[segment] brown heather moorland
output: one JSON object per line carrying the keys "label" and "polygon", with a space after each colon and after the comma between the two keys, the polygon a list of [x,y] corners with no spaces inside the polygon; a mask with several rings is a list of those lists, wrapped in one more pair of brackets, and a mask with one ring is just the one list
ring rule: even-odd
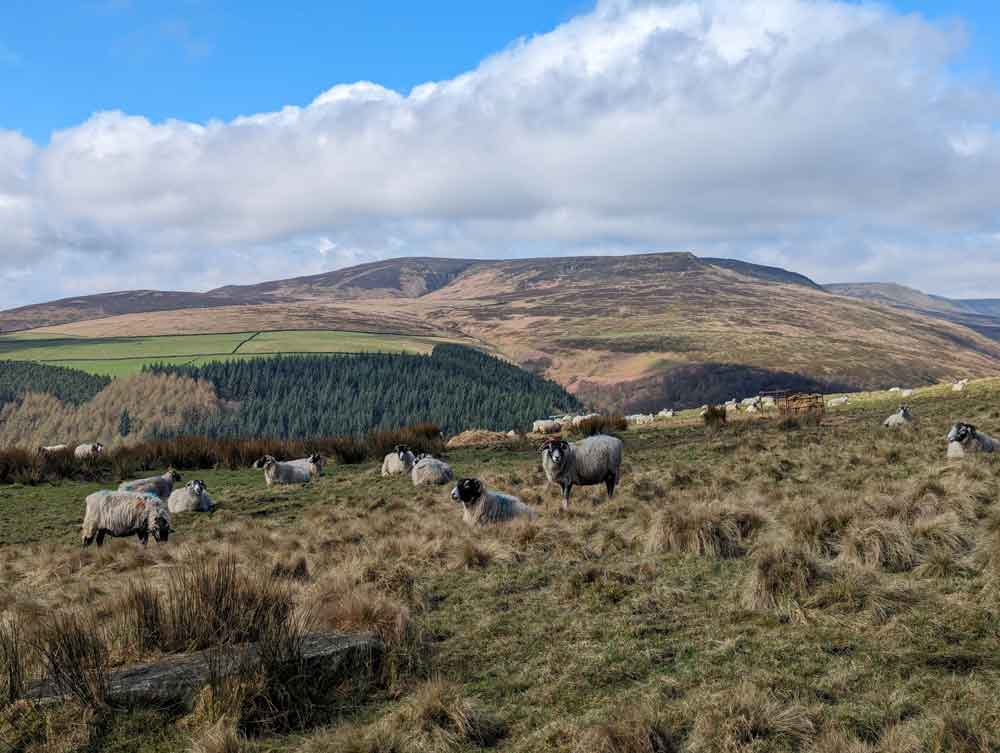
{"label": "brown heather moorland", "polygon": [[[184,468],[185,476],[205,479],[219,508],[212,515],[176,515],[170,543],[141,550],[130,539],[80,551],[77,531],[84,497],[96,484],[0,486],[0,705],[20,666],[29,678],[63,656],[79,691],[61,705],[39,707],[17,700],[0,711],[0,745],[22,753],[104,751],[436,753],[477,751],[753,753],[795,751],[818,753],[981,753],[1000,750],[1000,456],[984,455],[947,462],[943,437],[953,420],[968,419],[987,432],[1000,433],[1000,383],[973,383],[967,392],[927,391],[909,401],[918,421],[910,431],[886,432],[880,422],[896,407],[885,394],[869,396],[827,416],[821,426],[796,426],[771,419],[734,420],[710,430],[686,418],[627,432],[623,483],[614,501],[593,489],[575,489],[570,512],[560,511],[557,491],[545,485],[536,449],[525,443],[447,451],[458,476],[479,475],[492,487],[516,493],[539,512],[536,520],[470,531],[445,489],[414,489],[406,478],[381,479],[376,463],[329,467],[326,476],[305,487],[265,488],[260,472]],[[178,708],[118,707],[99,694],[101,674],[118,665],[198,646],[253,637],[275,646],[305,628],[374,632],[386,643],[387,656],[372,681],[313,682],[257,665]],[[177,632],[176,624],[215,626]]]}
{"label": "brown heather moorland", "polygon": [[[312,277],[213,291],[211,307],[137,312],[79,321],[79,314],[66,313],[68,323],[34,331],[40,334],[86,337],[248,331],[267,329],[345,329],[441,336],[491,351],[554,379],[587,401],[625,413],[663,405],[672,392],[690,386],[673,384],[670,375],[679,365],[726,364],[805,375],[819,381],[869,389],[995,374],[1000,366],[1000,344],[957,323],[828,293],[806,279],[781,270],[699,258],[685,252],[615,257],[578,257],[500,261],[397,259]],[[7,328],[59,319],[52,307],[0,314],[0,326]]]}

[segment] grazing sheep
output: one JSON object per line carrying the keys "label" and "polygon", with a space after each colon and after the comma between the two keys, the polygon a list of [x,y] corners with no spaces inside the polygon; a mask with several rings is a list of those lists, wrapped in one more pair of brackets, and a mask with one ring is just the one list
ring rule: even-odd
{"label": "grazing sheep", "polygon": [[562,425],[558,421],[552,420],[538,420],[533,422],[532,429],[532,433],[549,434],[559,433],[562,429]]}
{"label": "grazing sheep", "polygon": [[421,455],[416,461],[411,471],[411,478],[414,486],[427,485],[443,485],[453,480],[453,471],[447,463],[428,455]]}
{"label": "grazing sheep", "polygon": [[893,429],[906,427],[913,423],[914,418],[907,405],[901,405],[897,412],[887,418],[883,423],[884,427]]}
{"label": "grazing sheep", "polygon": [[609,499],[613,497],[615,488],[620,478],[620,467],[623,449],[622,440],[606,435],[596,435],[572,444],[560,439],[549,440],[541,448],[543,469],[549,481],[562,487],[562,507],[568,509],[570,492],[574,485],[593,485],[605,483]]}
{"label": "grazing sheep", "polygon": [[977,430],[975,426],[964,422],[960,422],[953,425],[946,438],[950,445],[956,443],[960,445],[964,452],[975,452],[994,453],[1000,446],[999,441]]}
{"label": "grazing sheep", "polygon": [[663,419],[672,418],[675,414],[674,410],[664,409],[657,414],[657,418]]}
{"label": "grazing sheep", "polygon": [[42,446],[38,448],[38,452],[40,455],[56,453],[66,451],[69,449],[69,446],[65,444],[58,444],[56,445],[46,446]]}
{"label": "grazing sheep", "polygon": [[485,526],[490,524],[506,522],[522,515],[527,516],[529,520],[534,518],[534,511],[517,497],[499,492],[489,491],[479,479],[473,478],[459,479],[451,494],[453,500],[463,505],[463,519],[469,526]]}
{"label": "grazing sheep", "polygon": [[413,453],[407,445],[397,445],[394,449],[392,453],[385,455],[380,473],[384,477],[409,473],[412,469],[416,459]]}
{"label": "grazing sheep", "polygon": [[143,493],[152,493],[164,500],[169,498],[176,483],[182,480],[181,474],[170,467],[163,475],[124,482],[119,485],[118,490],[121,491]]}
{"label": "grazing sheep", "polygon": [[849,403],[849,397],[845,395],[830,400],[826,403],[828,408],[832,408],[841,406],[845,405]]}
{"label": "grazing sheep", "polygon": [[272,456],[265,456],[262,460],[261,466],[264,471],[265,480],[268,487],[277,484],[305,484],[311,481],[312,473],[308,467],[285,462],[279,462]]}
{"label": "grazing sheep", "polygon": [[319,454],[314,454],[308,457],[287,461],[287,463],[307,468],[312,476],[324,476],[324,471],[325,459]]}
{"label": "grazing sheep", "polygon": [[81,544],[86,547],[96,540],[97,546],[102,546],[105,536],[122,537],[136,535],[140,543],[145,547],[151,534],[158,543],[165,543],[172,531],[170,511],[162,499],[152,494],[103,490],[87,495],[85,514],[81,529]]}
{"label": "grazing sheep", "polygon": [[82,459],[99,455],[104,453],[105,448],[101,443],[97,442],[93,443],[86,443],[78,445],[74,451],[75,458]]}
{"label": "grazing sheep", "polygon": [[633,414],[625,417],[628,424],[638,426],[652,424],[656,418],[651,414]]}
{"label": "grazing sheep", "polygon": [[761,400],[762,399],[758,396],[743,399],[740,404],[742,408],[746,408],[750,406],[759,407]]}
{"label": "grazing sheep", "polygon": [[168,500],[168,509],[171,513],[188,512],[211,512],[215,505],[207,493],[207,486],[202,480],[192,480],[185,486],[172,492]]}

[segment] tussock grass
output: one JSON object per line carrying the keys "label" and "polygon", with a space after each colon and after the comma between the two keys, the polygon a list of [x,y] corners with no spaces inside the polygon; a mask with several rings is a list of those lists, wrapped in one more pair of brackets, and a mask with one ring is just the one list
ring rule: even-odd
{"label": "tussock grass", "polygon": [[811,594],[824,577],[824,569],[811,553],[803,547],[783,542],[767,542],[754,548],[751,553],[752,569],[742,591],[742,603],[750,610],[788,610],[797,606]]}
{"label": "tussock grass", "polygon": [[574,753],[679,753],[683,752],[684,730],[683,721],[676,712],[672,713],[662,706],[647,702],[631,709],[611,720],[591,726],[582,732],[574,747]]}
{"label": "tussock grass", "polygon": [[798,704],[782,702],[769,693],[749,683],[741,683],[737,687],[710,694],[692,702],[697,709],[687,748],[693,753],[739,753],[760,750],[765,746],[773,748],[802,746],[814,736],[815,728],[810,711]]}
{"label": "tussock grass", "polygon": [[918,562],[917,553],[910,531],[903,522],[897,519],[887,519],[883,518],[849,526],[846,530],[841,541],[840,557],[845,561],[885,570],[889,572],[904,572],[913,568]]}
{"label": "tussock grass", "polygon": [[719,503],[700,505],[685,501],[671,506],[654,515],[645,537],[645,551],[649,554],[680,553],[721,558],[738,557],[744,554],[751,535],[763,525],[764,519],[756,510]]}

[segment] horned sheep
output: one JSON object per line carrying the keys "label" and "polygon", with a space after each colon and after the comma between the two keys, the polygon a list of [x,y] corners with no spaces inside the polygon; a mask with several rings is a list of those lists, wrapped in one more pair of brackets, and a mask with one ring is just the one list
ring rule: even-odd
{"label": "horned sheep", "polygon": [[896,429],[910,426],[913,422],[914,418],[907,405],[901,405],[897,412],[885,419],[883,423],[883,427]]}
{"label": "horned sheep", "polygon": [[103,454],[105,449],[104,445],[98,442],[92,443],[84,443],[77,446],[74,451],[75,458],[82,459]]}
{"label": "horned sheep", "polygon": [[549,481],[561,487],[563,499],[562,507],[568,509],[570,493],[574,485],[594,485],[602,483],[606,485],[609,498],[613,497],[615,488],[620,479],[620,470],[623,448],[622,440],[606,435],[596,435],[572,444],[562,439],[550,439],[541,448],[543,469]]}
{"label": "horned sheep", "polygon": [[443,485],[453,480],[453,472],[450,466],[443,461],[428,455],[421,455],[414,464],[411,471],[411,480],[415,486],[426,485]]}
{"label": "horned sheep", "polygon": [[166,543],[172,530],[170,511],[162,499],[153,494],[103,490],[87,495],[84,518],[81,528],[81,542],[83,547],[87,547],[96,540],[97,546],[102,546],[106,536],[121,537],[136,535],[140,543],[145,547],[151,534],[158,543]]}
{"label": "horned sheep", "polygon": [[312,474],[307,467],[290,463],[277,461],[273,456],[265,456],[260,464],[264,471],[265,480],[268,487],[277,484],[305,484],[311,481]]}
{"label": "horned sheep", "polygon": [[165,501],[171,496],[175,484],[182,479],[182,475],[171,467],[163,475],[123,482],[119,485],[118,490],[127,492],[148,493],[154,494]]}
{"label": "horned sheep", "polygon": [[962,422],[953,425],[946,438],[949,443],[949,457],[961,456],[953,446],[957,444],[962,450],[962,455],[967,452],[977,452],[992,453],[1000,449],[1000,441],[978,430],[974,425]]}
{"label": "horned sheep", "polygon": [[415,456],[409,447],[405,445],[397,445],[391,453],[385,455],[381,469],[381,476],[386,477],[393,475],[400,475],[409,473],[412,469],[415,461]]}
{"label": "horned sheep", "polygon": [[517,497],[488,489],[478,478],[463,478],[458,481],[451,494],[453,500],[463,505],[463,519],[469,526],[485,526],[490,524],[506,522],[520,516],[525,516],[530,520],[534,518],[534,511]]}
{"label": "horned sheep", "polygon": [[207,492],[207,486],[202,480],[192,480],[185,486],[172,492],[168,500],[168,508],[171,513],[192,512],[211,512],[214,508],[214,504]]}

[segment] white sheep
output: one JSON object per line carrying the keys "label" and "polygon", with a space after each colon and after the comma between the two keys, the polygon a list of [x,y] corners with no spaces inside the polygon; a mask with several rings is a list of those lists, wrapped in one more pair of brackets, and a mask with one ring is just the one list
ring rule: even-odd
{"label": "white sheep", "polygon": [[957,392],[964,392],[970,380],[966,378],[954,383],[952,387],[952,391]]}
{"label": "white sheep", "polygon": [[897,412],[888,417],[883,423],[883,427],[896,429],[910,426],[913,422],[914,418],[907,405],[901,405]]}
{"label": "white sheep", "polygon": [[75,458],[82,459],[103,454],[105,450],[104,445],[98,442],[92,443],[84,443],[77,446],[74,451]]}
{"label": "white sheep", "polygon": [[312,476],[320,477],[324,475],[325,459],[319,454],[313,454],[308,457],[286,461],[287,463],[307,468]]}
{"label": "white sheep", "polygon": [[427,455],[422,455],[415,462],[411,471],[411,480],[415,486],[426,485],[443,485],[450,482],[453,478],[453,471],[447,463]]}
{"label": "white sheep", "polygon": [[469,526],[485,526],[490,524],[506,522],[523,515],[530,520],[534,518],[534,511],[515,496],[488,490],[480,480],[475,478],[465,478],[458,481],[451,494],[453,500],[463,505],[463,519]]}
{"label": "white sheep", "polygon": [[660,419],[666,419],[674,417],[675,414],[674,410],[667,409],[663,409],[656,415]]}
{"label": "white sheep", "polygon": [[407,445],[397,445],[391,453],[385,455],[381,469],[381,475],[384,477],[406,474],[411,471],[415,461],[415,455]]}
{"label": "white sheep", "polygon": [[152,494],[103,490],[87,495],[84,519],[81,528],[81,546],[86,547],[96,540],[97,546],[102,546],[105,536],[122,537],[136,535],[140,543],[145,547],[151,534],[158,543],[166,543],[172,530],[170,512],[163,500]]}
{"label": "white sheep", "polygon": [[151,493],[165,500],[169,498],[176,483],[182,480],[182,475],[171,467],[163,475],[123,482],[119,486],[117,490],[142,493]]}
{"label": "white sheep", "polygon": [[171,513],[190,512],[211,512],[214,508],[214,504],[207,492],[207,486],[202,480],[192,480],[185,486],[172,492],[168,500],[168,508]]}
{"label": "white sheep", "polygon": [[848,404],[850,399],[847,395],[843,395],[832,399],[827,402],[827,407],[832,408],[842,406]]}
{"label": "white sheep", "polygon": [[580,415],[573,418],[571,423],[574,428],[578,428],[585,422],[592,419],[600,417],[598,413],[589,413],[588,414]]}
{"label": "white sheep", "polygon": [[[994,453],[1000,446],[1000,442],[986,434],[977,430],[975,426],[964,422],[960,422],[953,425],[946,438],[949,443],[949,450],[953,444],[957,444],[962,448],[963,454],[967,452],[975,452]],[[950,451],[949,456],[956,456],[957,452],[953,455]]]}
{"label": "white sheep", "polygon": [[898,393],[902,391],[902,388],[898,387],[889,388],[888,391],[890,393]]}
{"label": "white sheep", "polygon": [[641,426],[651,424],[654,422],[655,418],[652,414],[632,414],[625,417],[627,423],[631,425]]}
{"label": "white sheep", "polygon": [[562,431],[562,426],[558,421],[547,419],[533,421],[532,430],[533,433],[548,434],[555,434]]}
{"label": "white sheep", "polygon": [[260,462],[263,469],[266,483],[268,487],[277,484],[304,484],[310,482],[312,474],[307,467],[278,461],[272,456],[265,456]]}
{"label": "white sheep", "polygon": [[563,498],[562,507],[568,509],[571,490],[574,485],[594,485],[602,483],[606,485],[609,499],[613,497],[615,488],[620,479],[620,467],[623,449],[622,440],[606,435],[596,435],[572,444],[560,439],[548,440],[542,447],[542,465],[549,482],[560,486]]}
{"label": "white sheep", "polygon": [[70,447],[65,444],[56,444],[58,445],[42,446],[38,448],[38,452],[40,455],[51,454],[67,451]]}

